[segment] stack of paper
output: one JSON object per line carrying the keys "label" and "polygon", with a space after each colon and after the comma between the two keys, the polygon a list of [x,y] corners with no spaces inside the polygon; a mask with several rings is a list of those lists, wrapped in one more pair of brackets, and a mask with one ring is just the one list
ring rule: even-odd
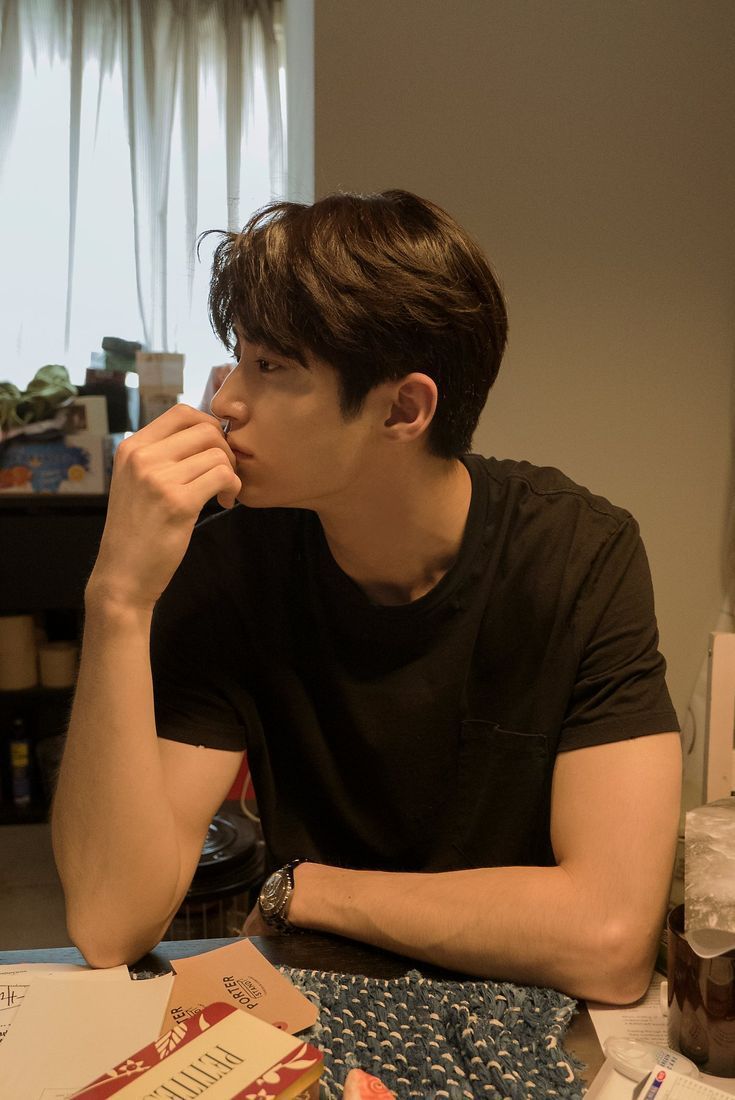
{"label": "stack of paper", "polygon": [[295,1097],[312,1087],[323,1069],[320,1053],[291,1034],[314,1024],[318,1010],[244,938],[222,949],[174,962],[177,973],[133,982],[126,966],[96,971],[83,967],[41,965],[0,969],[0,1096],[20,1100],[63,1100],[77,1094],[96,1100],[122,1092],[126,1100],[152,1095],[177,1096],[168,1083],[176,1074],[189,1074],[190,1096],[205,1094],[207,1100],[229,1100],[235,1096]]}
{"label": "stack of paper", "polygon": [[[0,1095],[17,1100],[61,1100],[147,1042],[159,1032],[173,983],[173,974],[143,982],[132,981],[126,967],[95,971],[80,967],[72,971],[50,972],[48,967],[29,969],[22,999],[0,1046]],[[23,976],[16,971],[12,976],[16,987],[21,989]]]}

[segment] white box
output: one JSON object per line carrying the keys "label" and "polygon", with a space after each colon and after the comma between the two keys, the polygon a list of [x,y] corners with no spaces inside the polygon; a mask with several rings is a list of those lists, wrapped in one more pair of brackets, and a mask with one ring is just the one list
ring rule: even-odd
{"label": "white box", "polygon": [[89,395],[78,397],[69,405],[63,408],[66,415],[66,424],[65,431],[67,435],[74,435],[88,432],[103,436],[109,433],[109,425],[107,409],[107,398],[103,395]]}
{"label": "white box", "polygon": [[[667,1097],[671,1100],[728,1100],[732,1093],[719,1088],[710,1083],[717,1078],[708,1075],[706,1080],[685,1075],[668,1068],[657,1065],[648,1077],[640,1090],[636,1090],[635,1095],[641,1100],[663,1100]],[[728,1079],[722,1079],[724,1084],[728,1085]]]}

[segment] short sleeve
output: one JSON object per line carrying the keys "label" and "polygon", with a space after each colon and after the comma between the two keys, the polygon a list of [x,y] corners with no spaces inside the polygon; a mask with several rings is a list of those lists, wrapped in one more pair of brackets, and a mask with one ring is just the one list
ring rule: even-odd
{"label": "short sleeve", "polygon": [[241,751],[246,747],[246,712],[248,696],[237,676],[245,666],[236,624],[228,603],[220,597],[216,570],[202,540],[196,539],[196,533],[180,566],[155,608],[151,636],[151,656],[157,732],[159,737],[226,750]]}
{"label": "short sleeve", "polygon": [[559,747],[563,751],[650,734],[677,731],[679,726],[665,682],[665,661],[658,648],[658,635],[649,565],[636,521],[629,517],[617,526],[604,542],[591,565],[575,609],[573,626],[578,656],[577,676],[563,725]]}

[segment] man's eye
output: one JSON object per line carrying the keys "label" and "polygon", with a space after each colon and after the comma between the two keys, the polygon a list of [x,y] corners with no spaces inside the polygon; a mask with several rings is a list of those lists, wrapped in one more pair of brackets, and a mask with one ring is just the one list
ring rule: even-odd
{"label": "man's eye", "polygon": [[271,373],[278,369],[278,365],[273,363],[266,359],[256,359],[256,363],[261,373]]}

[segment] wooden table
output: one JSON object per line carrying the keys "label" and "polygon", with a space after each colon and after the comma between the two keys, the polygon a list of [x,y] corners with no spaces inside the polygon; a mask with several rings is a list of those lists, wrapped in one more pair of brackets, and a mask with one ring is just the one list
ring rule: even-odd
{"label": "wooden table", "polygon": [[[419,969],[424,976],[447,980],[462,980],[468,976],[456,974],[340,937],[314,933],[262,937],[252,937],[252,942],[273,965],[329,971],[384,979],[404,976],[410,970]],[[569,1028],[564,1039],[566,1050],[587,1065],[580,1075],[588,1086],[603,1063],[604,1058],[586,1007],[580,1003],[580,1009]],[[163,942],[130,969],[139,972],[165,973],[169,968],[169,960],[207,952],[234,942],[231,938]],[[85,961],[76,949],[71,947],[0,952],[0,965],[44,962],[81,964]]]}

